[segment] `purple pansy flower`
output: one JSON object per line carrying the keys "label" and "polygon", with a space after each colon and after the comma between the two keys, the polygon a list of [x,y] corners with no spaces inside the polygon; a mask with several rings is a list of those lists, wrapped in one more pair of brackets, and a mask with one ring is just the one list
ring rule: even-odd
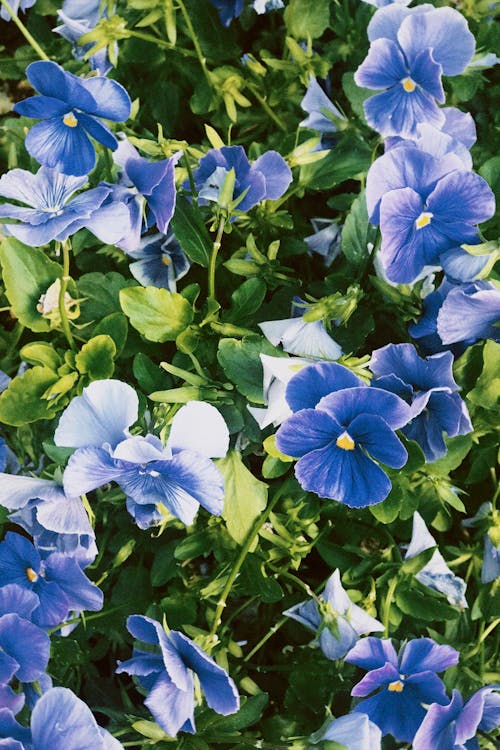
{"label": "purple pansy flower", "polygon": [[295,467],[295,475],[303,488],[325,498],[333,499],[352,507],[362,507],[381,502],[390,493],[391,481],[377,462],[400,469],[407,461],[407,452],[394,431],[404,426],[410,418],[410,408],[404,401],[394,394],[367,386],[348,369],[333,363],[318,363],[305,368],[291,379],[287,387],[286,398],[294,414],[281,425],[276,434],[276,445],[283,454],[300,458]]}
{"label": "purple pansy flower", "polygon": [[102,220],[98,210],[111,192],[110,188],[104,185],[79,193],[76,197],[71,198],[77,190],[86,184],[88,177],[77,177],[65,175],[46,167],[41,167],[36,174],[17,168],[0,177],[0,195],[27,204],[21,207],[10,203],[0,204],[0,217],[6,217],[17,220],[22,223],[4,225],[4,231],[30,246],[42,246],[53,240],[63,241],[85,226],[102,241],[106,243],[114,243],[122,234],[124,225],[128,227],[128,213],[125,207],[120,204],[115,204],[106,220]]}
{"label": "purple pansy flower", "polygon": [[10,745],[3,744],[0,738],[0,746],[9,750],[84,750],[123,750],[122,745],[106,730],[98,726],[88,706],[69,689],[61,687],[48,689],[37,702],[32,712],[29,729],[24,727],[17,722],[11,712],[0,708],[0,736],[12,741]]}
{"label": "purple pansy flower", "polygon": [[390,639],[380,639],[369,637],[359,641],[345,657],[346,661],[369,671],[353,689],[350,694],[363,699],[355,706],[354,711],[366,714],[381,730],[383,735],[390,734],[397,740],[404,742],[411,742],[426,713],[425,704],[436,703],[444,706],[448,701],[443,682],[436,674],[457,664],[460,654],[450,646],[436,644],[431,638],[420,638],[409,641],[402,649],[398,656]]}
{"label": "purple pansy flower", "polygon": [[176,281],[182,278],[189,272],[190,262],[171,229],[169,228],[166,235],[158,233],[153,235],[148,235],[143,238],[137,248],[128,251],[128,255],[137,260],[129,265],[129,269],[134,277],[142,286],[152,286],[169,289],[172,293],[176,291]]}
{"label": "purple pansy flower", "polygon": [[390,281],[398,283],[412,283],[426,266],[439,265],[441,254],[464,243],[476,243],[478,235],[477,225],[491,217],[495,210],[494,195],[485,180],[476,174],[464,169],[458,156],[450,154],[438,159],[412,145],[392,149],[374,162],[367,176],[367,204],[371,223],[380,224],[382,239],[379,255],[385,274]]}
{"label": "purple pansy flower", "polygon": [[99,611],[103,604],[103,594],[97,586],[89,581],[76,561],[72,557],[58,553],[51,553],[43,562],[39,553],[29,540],[19,534],[7,532],[4,541],[0,543],[0,576],[3,583],[14,583],[35,593],[39,599],[39,604],[32,613],[32,622],[44,628],[50,628],[60,625],[68,616],[70,612],[79,612],[83,610]]}
{"label": "purple pansy flower", "polygon": [[371,44],[368,56],[355,73],[355,81],[359,86],[382,91],[364,102],[365,113],[368,124],[384,136],[400,135],[408,139],[415,135],[417,123],[427,122],[438,127],[444,123],[444,115],[435,102],[445,102],[441,78],[442,74],[449,76],[463,72],[474,53],[475,41],[463,16],[451,8],[434,8],[428,5],[408,9],[399,4],[377,10],[369,25],[368,33]]}
{"label": "purple pansy flower", "polygon": [[78,448],[69,461],[63,477],[66,494],[80,495],[115,480],[127,495],[127,508],[141,529],[162,521],[167,511],[188,525],[192,523],[200,504],[215,515],[220,515],[223,508],[223,477],[210,458],[225,456],[229,440],[228,429],[220,413],[210,404],[194,401],[181,408],[172,421],[169,439],[165,448],[159,439],[153,435],[131,437],[128,429],[138,418],[138,400],[135,391],[128,385],[115,380],[103,380],[94,382],[84,389],[82,396],[75,398],[62,414],[54,439],[57,445]]}
{"label": "purple pansy flower", "polygon": [[241,198],[237,205],[237,210],[246,212],[263,200],[276,200],[284,194],[292,180],[292,172],[281,155],[275,151],[268,151],[251,164],[242,146],[226,146],[219,149],[212,149],[200,160],[198,168],[194,173],[195,186],[201,200],[217,202],[227,174],[232,168],[235,173],[235,182],[232,200],[236,201]]}
{"label": "purple pansy flower", "polygon": [[83,79],[68,72],[52,61],[31,62],[26,71],[27,78],[35,90],[39,91],[41,95],[31,97],[14,105],[14,111],[21,115],[41,120],[41,122],[32,127],[26,138],[25,144],[28,152],[44,166],[58,169],[61,173],[78,176],[86,175],[93,169],[96,159],[94,146],[88,136],[114,151],[118,144],[117,139],[101,119],[122,122],[130,116],[131,102],[125,89],[118,82],[99,76]]}
{"label": "purple pansy flower", "polygon": [[371,632],[384,631],[384,626],[379,621],[369,615],[361,608],[353,603],[349,598],[341,583],[339,570],[337,569],[328,580],[324,590],[319,599],[319,603],[313,599],[302,602],[285,611],[284,614],[297,621],[316,633],[317,643],[326,657],[333,660],[343,658],[358,640],[360,636]]}
{"label": "purple pansy flower", "polygon": [[[37,0],[9,0],[9,4],[13,12],[17,17],[19,11],[24,12],[35,4]],[[0,18],[6,21],[11,21],[11,15],[4,6],[0,6]]]}
{"label": "purple pansy flower", "polygon": [[175,737],[179,731],[195,733],[194,713],[195,703],[194,675],[197,676],[209,707],[221,715],[234,714],[239,708],[239,697],[235,684],[224,669],[216,664],[201,648],[179,631],[171,631],[166,633],[160,623],[148,617],[133,614],[127,620],[127,627],[132,636],[142,643],[159,647],[158,651],[135,649],[131,659],[120,663],[117,672],[137,676],[140,685],[149,692],[145,702],[159,726],[171,737]]}
{"label": "purple pansy flower", "polygon": [[[416,578],[424,585],[445,595],[450,603],[462,609],[469,607],[465,598],[466,584],[463,579],[454,575],[447,565],[440,551],[436,549],[428,563],[422,569],[416,573]],[[412,538],[405,554],[405,560],[413,558],[425,550],[435,547],[436,543],[419,513],[415,512],[413,518]]]}
{"label": "purple pansy flower", "polygon": [[416,441],[421,447],[428,462],[434,461],[446,454],[446,444],[443,437],[443,431],[450,437],[466,434],[473,430],[467,408],[458,393],[459,388],[454,379],[452,370],[453,356],[449,351],[423,359],[412,344],[402,344],[390,344],[373,352],[370,368],[375,376],[372,385],[396,394],[409,403],[411,408],[411,420],[402,430],[406,437]]}
{"label": "purple pansy flower", "polygon": [[423,315],[418,322],[410,325],[409,332],[427,351],[434,352],[450,346],[459,352],[476,341],[484,339],[500,340],[498,322],[500,318],[500,290],[490,282],[479,281],[458,285],[451,284],[445,280],[438,289],[424,298]]}
{"label": "purple pansy flower", "polygon": [[455,689],[450,702],[446,706],[435,702],[430,706],[413,740],[412,750],[475,750],[479,750],[479,743],[476,737],[477,730],[492,731],[500,725],[500,695],[496,692],[500,690],[500,685],[492,685],[482,688],[474,693],[464,705],[463,699],[459,691]]}
{"label": "purple pansy flower", "polygon": [[219,13],[220,19],[223,25],[227,27],[231,24],[232,20],[240,16],[244,7],[244,0],[209,0]]}

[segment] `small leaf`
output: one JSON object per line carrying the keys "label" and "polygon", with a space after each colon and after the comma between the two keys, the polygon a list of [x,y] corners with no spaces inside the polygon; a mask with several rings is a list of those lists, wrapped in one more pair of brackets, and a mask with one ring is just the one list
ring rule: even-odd
{"label": "small leaf", "polygon": [[236,386],[241,393],[255,403],[263,404],[263,369],[259,354],[264,353],[274,356],[285,356],[284,353],[272,346],[266,339],[256,336],[245,338],[240,341],[233,338],[222,339],[219,343],[217,358],[226,375]]}
{"label": "small leaf", "polygon": [[290,0],[284,14],[286,25],[288,30],[291,35],[299,39],[306,39],[309,37],[313,39],[320,37],[329,25],[330,17],[330,5],[329,0]]}
{"label": "small leaf", "polygon": [[230,451],[225,458],[219,459],[216,463],[224,478],[224,485],[225,489],[223,517],[226,522],[228,531],[234,540],[240,544],[244,542],[254,522],[266,506],[268,489],[266,484],[256,479],[244,464],[238,451]]}
{"label": "small leaf", "polygon": [[401,570],[404,574],[414,575],[425,567],[431,559],[436,549],[434,546],[425,550],[411,558],[404,561]]}
{"label": "small leaf", "polygon": [[103,334],[94,337],[82,347],[81,351],[75,356],[75,363],[79,372],[88,376],[89,381],[110,378],[114,371],[114,358],[116,355],[116,347],[112,338],[107,335]]}
{"label": "small leaf", "polygon": [[39,365],[47,367],[52,370],[55,371],[61,366],[62,362],[60,357],[51,345],[45,342],[34,342],[24,345],[19,353],[22,359],[26,362],[32,365]]}
{"label": "small leaf", "polygon": [[116,350],[115,358],[120,355],[126,343],[128,332],[128,321],[125,315],[120,312],[116,312],[109,315],[102,319],[97,325],[93,331],[93,337],[102,334],[106,334],[112,338],[115,344]]}
{"label": "small leaf", "polygon": [[134,327],[149,340],[157,342],[173,341],[193,320],[193,310],[188,301],[181,295],[162,288],[137,286],[120,290],[120,302],[123,310]]}
{"label": "small leaf", "polygon": [[177,199],[175,212],[171,222],[174,233],[182,248],[191,260],[205,267],[209,266],[208,265],[213,243],[199,211],[197,207],[190,203],[180,195]]}
{"label": "small leaf", "polygon": [[354,201],[346,218],[342,232],[341,239],[341,244],[342,250],[347,259],[354,265],[358,266],[364,263],[369,254],[368,247],[368,242],[371,242],[375,234],[375,229],[369,224],[364,190]]}
{"label": "small leaf", "polygon": [[0,422],[14,426],[18,426],[44,419],[51,419],[54,415],[49,401],[43,399],[45,392],[59,380],[58,375],[52,370],[46,367],[36,366],[26,371],[23,375],[14,378],[0,397]]}

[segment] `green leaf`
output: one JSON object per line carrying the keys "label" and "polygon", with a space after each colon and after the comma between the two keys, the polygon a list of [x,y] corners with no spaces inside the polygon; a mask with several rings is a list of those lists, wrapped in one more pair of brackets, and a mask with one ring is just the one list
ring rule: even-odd
{"label": "green leaf", "polygon": [[473,390],[469,392],[467,399],[484,408],[493,410],[498,408],[500,400],[500,344],[491,340],[487,340],[483,350],[483,356],[484,366],[481,374]]}
{"label": "green leaf", "polygon": [[162,586],[175,576],[178,568],[178,563],[174,555],[175,550],[179,542],[178,538],[164,544],[157,550],[155,550],[151,572],[151,585],[155,587]]}
{"label": "green leaf", "polygon": [[330,4],[329,0],[290,0],[284,14],[285,22],[289,33],[293,36],[299,39],[306,39],[309,37],[313,39],[320,37],[329,25],[330,17]]}
{"label": "green leaf", "polygon": [[240,709],[237,713],[217,720],[216,727],[228,732],[241,730],[253,725],[259,720],[268,703],[269,698],[267,693],[259,693],[249,697],[243,697]]}
{"label": "green leaf", "polygon": [[114,369],[114,358],[116,355],[116,347],[112,337],[102,334],[92,338],[84,345],[79,353],[75,357],[75,364],[79,372],[88,376],[89,381],[109,378],[113,375]]}
{"label": "green leaf", "polygon": [[328,190],[349,179],[356,179],[367,172],[370,165],[371,151],[368,145],[359,137],[352,134],[341,136],[335,149],[331,151],[320,161],[302,166],[300,172],[300,184],[315,190]]}
{"label": "green leaf", "polygon": [[238,287],[231,296],[232,302],[232,307],[229,314],[226,319],[231,322],[241,325],[252,323],[252,315],[260,309],[266,295],[267,287],[264,281],[258,278],[250,278]]}
{"label": "green leaf", "polygon": [[187,300],[180,294],[171,292],[165,289],[151,286],[145,287],[138,286],[121,290],[120,295],[120,302],[123,310],[130,320],[131,324],[135,328],[149,340],[157,342],[173,341],[193,320],[193,309]]}
{"label": "green leaf", "polygon": [[458,611],[454,608],[445,602],[444,597],[425,587],[417,581],[414,580],[411,587],[403,586],[398,586],[395,596],[395,602],[398,608],[405,614],[411,617],[431,622],[436,622],[442,619],[455,619],[458,615]]}
{"label": "green leaf", "polygon": [[398,517],[403,501],[403,494],[401,488],[393,485],[391,492],[383,502],[368,507],[371,513],[379,522],[386,524],[391,523]]}
{"label": "green leaf", "polygon": [[354,72],[346,72],[342,77],[342,87],[353,110],[364,123],[365,121],[363,103],[367,98],[373,95],[373,90],[363,88],[357,85],[354,80]]}
{"label": "green leaf", "polygon": [[45,342],[33,342],[23,346],[19,353],[21,358],[26,362],[32,365],[39,365],[47,367],[55,372],[61,366],[62,362],[60,357],[51,345]]}
{"label": "green leaf", "polygon": [[168,388],[172,385],[172,381],[169,375],[157,364],[152,361],[148,356],[139,351],[135,356],[133,362],[133,374],[142,390],[146,393]]}
{"label": "green leaf", "polygon": [[177,199],[175,212],[171,222],[174,233],[182,248],[191,260],[205,267],[209,266],[208,265],[213,243],[198,208],[180,195]]}
{"label": "green leaf", "polygon": [[263,391],[263,369],[259,354],[264,353],[273,356],[286,356],[282,351],[275,348],[264,338],[250,337],[239,340],[231,338],[223,339],[219,342],[217,358],[226,375],[236,386],[241,393],[255,403],[264,404]]}
{"label": "green leaf", "polygon": [[36,332],[42,332],[50,330],[50,321],[44,318],[36,309],[40,298],[55,281],[62,276],[62,268],[56,263],[47,258],[44,252],[37,248],[28,247],[14,238],[8,238],[0,243],[0,259],[2,266],[2,273],[7,296],[12,306],[12,311],[23,325]]}
{"label": "green leaf", "polygon": [[368,256],[368,242],[372,242],[375,236],[376,232],[375,228],[369,223],[364,190],[354,201],[348,214],[345,221],[341,237],[341,244],[342,250],[347,259],[354,265],[358,266],[364,263]]}
{"label": "green leaf", "polygon": [[82,275],[77,284],[79,297],[84,299],[80,306],[81,312],[78,322],[80,324],[101,321],[113,313],[121,312],[119,296],[120,290],[127,287],[135,287],[137,282],[133,279],[127,279],[117,272],[112,272],[105,274],[94,272]]}
{"label": "green leaf", "polygon": [[128,332],[128,321],[125,315],[120,312],[116,312],[109,315],[102,319],[97,325],[93,331],[93,335],[96,336],[102,334],[106,334],[111,337],[114,342],[116,349],[116,353],[115,358],[120,355],[126,343]]}
{"label": "green leaf", "polygon": [[438,474],[441,475],[447,475],[452,471],[458,468],[472,447],[472,438],[471,434],[464,435],[445,439],[447,446],[447,454],[442,458],[427,465],[427,472],[432,475]]}
{"label": "green leaf", "polygon": [[404,561],[401,570],[404,574],[414,575],[424,568],[431,559],[437,547],[432,547],[425,550],[411,558]]}
{"label": "green leaf", "polygon": [[224,485],[225,489],[223,517],[227,525],[228,532],[237,543],[243,544],[254,522],[266,506],[268,489],[266,484],[256,479],[243,463],[241,455],[238,451],[230,451],[225,458],[219,459],[216,463],[224,478]]}
{"label": "green leaf", "polygon": [[41,366],[36,366],[26,371],[23,375],[14,378],[0,397],[0,422],[10,425],[18,426],[44,419],[51,419],[54,415],[54,411],[50,409],[50,402],[42,398],[46,390],[55,384],[59,379],[58,375],[51,369]]}

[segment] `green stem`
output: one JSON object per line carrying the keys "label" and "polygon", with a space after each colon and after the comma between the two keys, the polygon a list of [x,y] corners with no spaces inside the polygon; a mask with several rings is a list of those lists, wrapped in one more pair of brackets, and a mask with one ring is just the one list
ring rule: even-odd
{"label": "green stem", "polygon": [[265,644],[289,619],[288,617],[284,616],[274,625],[270,629],[252,649],[245,657],[243,661],[246,663],[250,661],[252,658]]}
{"label": "green stem", "polygon": [[390,614],[391,606],[394,594],[399,581],[398,577],[394,576],[390,583],[383,607],[384,611],[383,619],[384,631],[384,635],[386,638],[389,634]]}
{"label": "green stem", "polygon": [[199,61],[208,84],[211,89],[212,87],[212,80],[206,64],[206,60],[201,49],[196,33],[192,24],[191,19],[183,1],[184,0],[177,0],[177,4],[181,11],[188,29],[189,35],[193,43],[197,57]]}
{"label": "green stem", "polygon": [[216,301],[215,290],[215,275],[217,254],[221,246],[221,242],[225,224],[225,216],[220,221],[217,232],[216,238],[213,244],[212,251],[209,263],[208,274],[208,300],[212,300]]}
{"label": "green stem", "polygon": [[195,53],[189,50],[184,50],[162,39],[147,33],[128,29],[127,32],[129,36],[143,40],[154,44],[165,49],[173,51],[174,50],[185,56],[192,57],[196,57]]}
{"label": "green stem", "polygon": [[212,626],[208,640],[214,645],[217,629],[221,621],[222,613],[226,605],[226,601],[230,593],[235,580],[260,530],[267,520],[281,495],[280,491],[278,490],[268,505],[266,509],[256,521],[250,531],[232,568],[231,572],[225,585],[217,605]]}
{"label": "green stem", "polygon": [[50,59],[22,22],[18,17],[10,5],[6,0],[0,0],[0,2],[8,12],[12,20],[19,29],[27,41],[33,49],[42,60],[49,61]]}
{"label": "green stem", "polygon": [[247,86],[258,101],[264,110],[267,114],[283,132],[287,132],[287,127],[281,118],[277,115],[275,113],[269,105],[264,97],[260,93],[257,88],[252,85],[247,83]]}
{"label": "green stem", "polygon": [[61,243],[63,256],[63,272],[59,294],[58,305],[62,328],[68,343],[72,351],[76,353],[77,349],[70,328],[69,321],[65,304],[65,297],[67,289],[67,285],[70,278],[69,274],[70,256],[70,244],[69,239]]}

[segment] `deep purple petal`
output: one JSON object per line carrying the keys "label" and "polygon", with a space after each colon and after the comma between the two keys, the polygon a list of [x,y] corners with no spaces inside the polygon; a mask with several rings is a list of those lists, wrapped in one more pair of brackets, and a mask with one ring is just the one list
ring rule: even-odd
{"label": "deep purple petal", "polygon": [[426,671],[440,672],[458,663],[459,654],[453,647],[446,645],[439,645],[429,638],[418,638],[410,641],[406,646],[403,653],[401,661],[401,671],[405,674],[413,674]]}
{"label": "deep purple petal", "polygon": [[355,697],[363,697],[367,696],[375,690],[381,687],[400,680],[399,670],[392,663],[385,663],[384,666],[370,670],[354,687],[350,693]]}
{"label": "deep purple petal", "polygon": [[391,639],[383,639],[372,637],[362,639],[358,642],[345,658],[345,661],[367,670],[376,669],[383,666],[388,663],[397,668],[398,664],[398,657],[393,645]]}

